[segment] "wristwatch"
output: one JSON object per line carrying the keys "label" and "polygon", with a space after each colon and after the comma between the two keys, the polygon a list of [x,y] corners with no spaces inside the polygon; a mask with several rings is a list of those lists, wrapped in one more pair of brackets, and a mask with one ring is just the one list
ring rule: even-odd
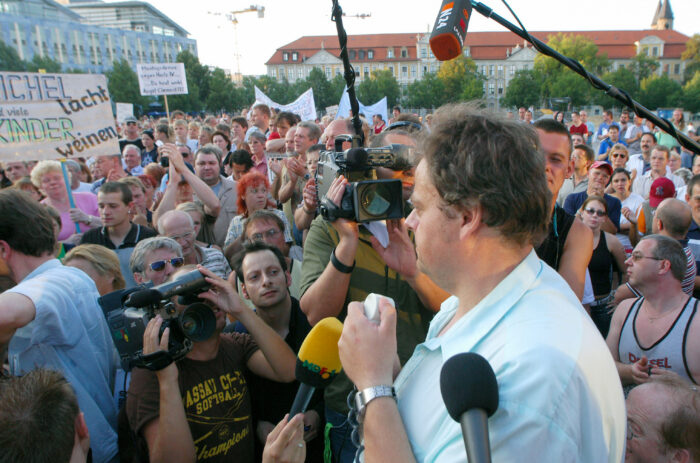
{"label": "wristwatch", "polygon": [[357,410],[357,418],[358,422],[363,422],[366,407],[368,403],[377,398],[384,397],[391,397],[396,401],[396,394],[393,386],[381,385],[379,386],[370,387],[357,392],[355,396],[355,403]]}

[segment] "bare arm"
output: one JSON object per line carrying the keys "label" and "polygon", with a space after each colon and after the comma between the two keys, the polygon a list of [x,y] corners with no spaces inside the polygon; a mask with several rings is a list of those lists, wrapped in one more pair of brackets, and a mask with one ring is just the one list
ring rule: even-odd
{"label": "bare arm", "polygon": [[164,193],[157,207],[153,213],[152,220],[154,227],[157,227],[158,219],[167,212],[175,209],[175,201],[177,194],[177,186],[180,176],[171,164],[169,175],[169,180]]}
{"label": "bare arm", "polygon": [[194,193],[202,203],[206,214],[213,217],[217,217],[220,211],[220,201],[212,189],[194,173],[186,167],[181,154],[175,145],[166,145],[163,147],[168,148],[168,154],[170,159],[170,163],[174,166],[176,170],[191,187]]}
{"label": "bare arm", "polygon": [[558,273],[563,277],[580,300],[582,299],[584,290],[586,270],[593,252],[593,238],[592,231],[579,220],[574,220],[565,242],[559,265]]}
{"label": "bare arm", "polygon": [[626,277],[625,267],[626,254],[622,245],[615,235],[609,234],[606,237],[606,241],[608,248],[616,262],[618,269],[619,280],[619,284],[625,283]]}
{"label": "bare arm", "polygon": [[312,178],[307,181],[303,191],[303,202],[301,207],[297,208],[294,214],[295,223],[298,230],[305,230],[309,228],[314,218],[317,207],[316,192],[315,180]]}
{"label": "bare arm", "polygon": [[21,294],[10,292],[0,293],[0,352],[9,343],[16,330],[30,323],[36,317],[36,309],[32,300],[28,297]]}
{"label": "bare arm", "polygon": [[298,179],[306,174],[306,168],[297,158],[289,158],[287,161],[287,169],[288,181],[280,188],[278,200],[282,203],[287,202],[292,196]]}

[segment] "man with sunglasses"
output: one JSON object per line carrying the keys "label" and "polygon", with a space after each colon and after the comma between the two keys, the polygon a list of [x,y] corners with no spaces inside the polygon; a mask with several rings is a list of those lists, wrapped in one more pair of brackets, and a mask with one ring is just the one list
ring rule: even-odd
{"label": "man with sunglasses", "polygon": [[106,182],[100,189],[98,195],[98,208],[103,226],[99,228],[94,228],[86,232],[81,239],[81,244],[97,244],[114,250],[119,258],[122,272],[127,288],[135,286],[137,282],[133,279],[129,264],[132,252],[139,241],[158,235],[153,229],[137,224],[132,223],[129,218],[129,211],[134,208],[131,189],[127,184],[119,182]]}
{"label": "man with sunglasses", "polygon": [[121,152],[126,145],[135,145],[141,150],[145,149],[140,136],[140,128],[137,119],[133,116],[127,116],[124,123],[123,138],[119,140],[120,150]]}
{"label": "man with sunglasses", "polygon": [[174,240],[170,238],[160,236],[156,236],[139,242],[134,249],[129,263],[131,272],[135,281],[139,284],[150,283],[157,285],[164,283],[173,272],[178,268],[184,266],[184,260],[181,246]]}
{"label": "man with sunglasses", "polygon": [[615,310],[606,342],[616,362],[617,369],[623,385],[632,386],[646,382],[654,375],[677,375],[696,384],[700,379],[700,317],[696,316],[698,301],[684,293],[682,286],[687,266],[686,254],[677,240],[661,235],[647,235],[641,239],[626,262],[629,283],[643,296],[637,299],[626,299]]}

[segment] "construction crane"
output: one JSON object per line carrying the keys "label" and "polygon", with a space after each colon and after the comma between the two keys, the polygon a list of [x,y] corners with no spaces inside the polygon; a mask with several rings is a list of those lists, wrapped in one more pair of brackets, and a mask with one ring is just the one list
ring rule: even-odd
{"label": "construction crane", "polygon": [[241,76],[240,63],[240,56],[238,42],[238,35],[237,30],[238,20],[237,15],[252,12],[257,12],[259,18],[264,18],[265,7],[258,5],[250,5],[250,7],[245,9],[225,13],[213,12],[208,12],[208,14],[219,16],[223,16],[234,25],[234,44],[235,50],[234,54],[236,61],[236,72],[239,77]]}
{"label": "construction crane", "polygon": [[362,19],[369,18],[371,17],[371,13],[350,14],[347,14],[343,12],[342,15],[344,17],[349,17]]}

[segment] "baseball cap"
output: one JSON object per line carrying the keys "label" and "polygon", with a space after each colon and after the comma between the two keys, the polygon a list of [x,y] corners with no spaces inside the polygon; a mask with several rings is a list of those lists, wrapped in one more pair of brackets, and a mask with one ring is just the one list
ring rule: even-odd
{"label": "baseball cap", "polygon": [[675,196],[675,187],[672,181],[665,177],[655,179],[651,186],[649,197],[649,202],[651,207],[654,208],[658,207],[659,203],[668,198]]}
{"label": "baseball cap", "polygon": [[604,161],[596,161],[591,165],[590,169],[605,169],[609,176],[612,176],[613,173],[613,169],[611,165]]}
{"label": "baseball cap", "polygon": [[126,116],[124,120],[125,123],[133,122],[134,123],[138,123],[137,119],[133,116]]}

